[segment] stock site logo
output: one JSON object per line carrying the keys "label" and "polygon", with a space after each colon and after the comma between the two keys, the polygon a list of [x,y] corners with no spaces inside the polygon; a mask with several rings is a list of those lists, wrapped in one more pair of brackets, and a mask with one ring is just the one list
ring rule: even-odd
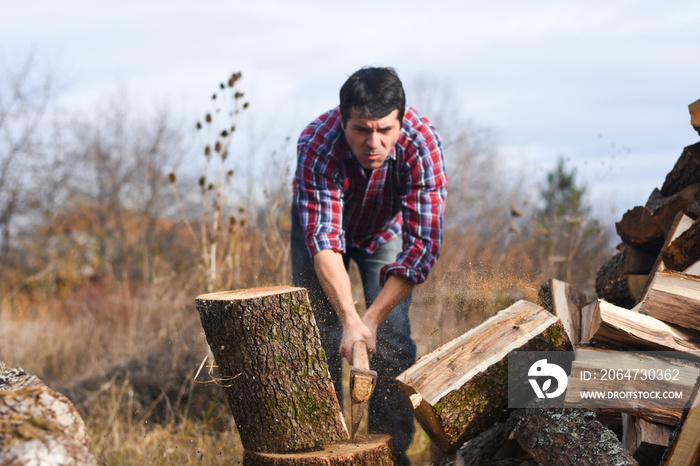
{"label": "stock site logo", "polygon": [[[555,398],[563,394],[567,387],[568,379],[565,370],[556,364],[548,363],[546,359],[541,359],[532,364],[528,372],[528,376],[533,378],[528,379],[537,397],[541,399],[548,398]],[[552,379],[556,380],[557,385],[555,390],[549,391],[552,387]],[[542,385],[538,382],[538,379],[543,380]]]}

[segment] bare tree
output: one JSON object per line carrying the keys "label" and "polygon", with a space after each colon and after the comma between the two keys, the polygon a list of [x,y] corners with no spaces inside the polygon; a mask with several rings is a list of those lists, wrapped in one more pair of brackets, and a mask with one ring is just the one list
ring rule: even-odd
{"label": "bare tree", "polygon": [[40,125],[43,121],[54,92],[54,82],[50,74],[41,75],[34,62],[34,57],[30,55],[17,71],[0,72],[0,280],[2,280],[6,268],[10,261],[9,257],[13,225],[25,205],[31,163],[36,161],[41,143]]}

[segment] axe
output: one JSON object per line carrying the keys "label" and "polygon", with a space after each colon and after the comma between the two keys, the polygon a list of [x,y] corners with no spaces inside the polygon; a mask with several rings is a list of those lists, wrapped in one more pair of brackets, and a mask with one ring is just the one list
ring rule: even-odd
{"label": "axe", "polygon": [[354,439],[368,402],[374,388],[378,372],[370,370],[366,343],[362,341],[357,341],[353,347],[353,362],[350,377],[350,386],[352,402],[351,407],[352,439]]}

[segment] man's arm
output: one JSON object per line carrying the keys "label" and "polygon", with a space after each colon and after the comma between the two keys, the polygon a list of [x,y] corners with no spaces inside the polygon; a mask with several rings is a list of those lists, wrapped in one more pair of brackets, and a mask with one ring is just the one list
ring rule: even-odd
{"label": "man's arm", "polygon": [[372,330],[372,341],[374,346],[376,346],[376,333],[379,326],[393,309],[410,294],[415,286],[412,282],[402,277],[392,275],[387,278],[386,282],[372,304],[362,316],[362,321]]}
{"label": "man's arm", "polygon": [[332,250],[323,250],[314,255],[314,264],[316,273],[327,297],[336,312],[343,327],[343,334],[339,351],[342,356],[352,363],[352,347],[356,341],[365,341],[370,355],[376,352],[376,336],[377,328],[395,306],[399,303],[410,293],[414,286],[410,281],[400,277],[390,276],[374,302],[360,319],[352,297],[350,280],[341,254]]}

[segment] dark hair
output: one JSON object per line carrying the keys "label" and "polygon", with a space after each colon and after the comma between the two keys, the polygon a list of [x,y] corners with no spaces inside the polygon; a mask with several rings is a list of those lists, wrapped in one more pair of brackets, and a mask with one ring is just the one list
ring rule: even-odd
{"label": "dark hair", "polygon": [[377,119],[385,117],[397,108],[399,110],[398,119],[402,121],[405,110],[405,93],[401,82],[394,68],[364,67],[351,75],[343,85],[340,91],[340,112],[344,125],[350,119],[352,109],[356,111],[362,116]]}

